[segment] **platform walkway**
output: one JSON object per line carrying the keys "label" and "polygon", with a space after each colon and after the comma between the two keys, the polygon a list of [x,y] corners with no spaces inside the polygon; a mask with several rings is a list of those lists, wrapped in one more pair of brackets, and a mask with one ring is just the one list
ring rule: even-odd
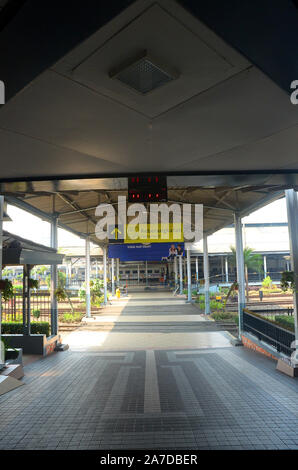
{"label": "platform walkway", "polygon": [[[99,319],[68,335],[70,350],[30,363],[25,368],[24,386],[0,397],[0,449],[243,449],[298,449],[298,382],[275,371],[275,362],[248,350],[231,347],[228,333],[212,330],[210,322],[199,316],[195,306],[170,300],[167,305],[160,304],[162,298],[152,295],[149,299],[133,297],[122,305],[115,303],[104,312],[102,316],[133,317],[130,326],[138,323],[142,331],[102,330],[103,322]],[[154,326],[164,323],[172,324],[170,331],[151,331]],[[176,331],[183,317],[186,327],[186,331]],[[194,324],[194,319],[198,326],[187,332],[187,326]],[[174,321],[171,317],[171,313],[180,318]],[[145,301],[148,305],[137,305]]]}

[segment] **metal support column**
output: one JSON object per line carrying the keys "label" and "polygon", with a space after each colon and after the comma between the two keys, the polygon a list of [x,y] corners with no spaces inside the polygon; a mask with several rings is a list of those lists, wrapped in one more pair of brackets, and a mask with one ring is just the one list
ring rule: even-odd
{"label": "metal support column", "polygon": [[[51,296],[51,335],[57,335],[58,331],[58,311],[57,300],[55,296],[55,292],[57,288],[58,284],[58,276],[57,265],[51,265]],[[57,217],[52,219],[51,226],[51,247],[57,249],[58,247],[58,221]]]}
{"label": "metal support column", "polygon": [[117,287],[119,287],[120,281],[120,260],[118,257],[116,260],[116,279]]}
{"label": "metal support column", "polygon": [[30,266],[28,265],[24,265],[23,270],[23,334],[27,336],[30,336],[31,332],[31,319],[30,296]]}
{"label": "metal support column", "polygon": [[104,305],[107,305],[107,248],[105,245],[103,248],[103,272],[104,290]]}
{"label": "metal support column", "polygon": [[205,234],[203,237],[203,261],[204,277],[205,297],[205,315],[209,315],[210,313],[210,302],[209,291],[210,287],[209,280],[209,265],[208,250],[208,246],[207,237]]}
{"label": "metal support column", "polygon": [[296,351],[298,348],[298,297],[297,293],[298,285],[298,208],[297,193],[293,189],[285,190],[286,198],[288,225],[290,248],[291,264],[291,268],[294,273],[294,283],[295,287],[293,291],[294,320],[295,324],[295,335]]}
{"label": "metal support column", "polygon": [[111,273],[112,289],[112,296],[116,295],[115,294],[115,261],[113,257],[111,260]]}
{"label": "metal support column", "polygon": [[198,291],[199,276],[198,261],[198,257],[197,255],[195,259],[196,273],[196,283],[197,289]]}
{"label": "metal support column", "polygon": [[225,278],[227,284],[229,281],[229,276],[228,261],[228,256],[226,256],[225,259]]}
{"label": "metal support column", "polygon": [[187,254],[187,276],[188,294],[188,302],[191,302],[192,300],[192,292],[191,273],[191,254],[190,249],[188,249],[186,250]]}
{"label": "metal support column", "polygon": [[180,287],[180,291],[179,292],[181,296],[183,293],[183,274],[182,259],[182,255],[179,255],[179,277]]}
{"label": "metal support column", "polygon": [[148,287],[148,270],[147,259],[145,262],[145,275],[146,287]]}
{"label": "metal support column", "polygon": [[267,260],[266,255],[263,256],[264,272],[264,278],[268,277],[267,276]]}
{"label": "metal support column", "polygon": [[137,267],[137,282],[139,286],[140,276],[140,266],[138,262]]}
{"label": "metal support column", "polygon": [[238,290],[238,304],[239,326],[239,340],[241,340],[241,334],[243,330],[243,310],[245,307],[245,284],[244,261],[243,241],[242,236],[242,225],[241,218],[239,214],[235,212],[234,215],[235,231],[236,253],[237,274]]}
{"label": "metal support column", "polygon": [[176,289],[178,282],[178,271],[177,256],[175,256],[174,259],[174,268],[175,284],[175,289]]}
{"label": "metal support column", "polygon": [[85,273],[86,293],[86,317],[91,317],[91,308],[90,287],[90,240],[88,236],[85,241]]}

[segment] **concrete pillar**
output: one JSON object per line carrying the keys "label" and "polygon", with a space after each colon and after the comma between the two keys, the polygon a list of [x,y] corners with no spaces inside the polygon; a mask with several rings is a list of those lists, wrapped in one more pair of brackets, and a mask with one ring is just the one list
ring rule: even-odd
{"label": "concrete pillar", "polygon": [[229,276],[228,261],[228,256],[226,256],[225,259],[225,280],[227,284],[229,281]]}
{"label": "concrete pillar", "polygon": [[[51,283],[50,287],[51,305],[51,335],[57,335],[58,331],[58,311],[57,300],[54,294],[58,286],[58,277],[57,264],[51,266]],[[58,217],[54,217],[51,223],[51,247],[57,249],[58,247]]]}
{"label": "concrete pillar", "polygon": [[98,260],[96,257],[95,262],[95,276],[97,280],[98,277]]}
{"label": "concrete pillar", "polygon": [[[4,200],[4,196],[0,195],[0,279],[2,279],[2,260],[3,240],[3,216]],[[4,364],[5,360],[4,355],[5,353],[4,348],[4,344],[2,344],[1,339],[1,334],[2,314],[2,310],[1,291],[0,293],[0,367]]]}
{"label": "concrete pillar", "polygon": [[111,272],[112,288],[112,296],[116,295],[115,294],[115,265],[114,261],[115,261],[113,257],[111,260]]}
{"label": "concrete pillar", "polygon": [[298,279],[298,208],[297,193],[293,189],[285,190],[287,208],[288,226],[290,246],[291,268],[294,273],[294,281],[295,287],[293,291],[294,320],[295,324],[295,335],[296,351],[298,348],[298,297],[297,293]]}
{"label": "concrete pillar", "polygon": [[190,249],[188,249],[186,250],[187,254],[187,275],[188,293],[188,302],[191,302],[192,300],[192,293],[191,274],[191,253]]}
{"label": "concrete pillar", "polygon": [[104,290],[104,305],[107,305],[107,248],[105,245],[103,248],[103,272]]}
{"label": "concrete pillar", "polygon": [[85,273],[86,293],[86,317],[91,317],[91,307],[90,286],[90,240],[88,236],[85,241]]}
{"label": "concrete pillar", "polygon": [[209,265],[208,250],[208,246],[207,237],[205,234],[203,237],[203,261],[204,277],[205,297],[205,315],[209,315],[210,313],[210,302],[209,291],[210,287],[209,278]]}
{"label": "concrete pillar", "polygon": [[179,275],[180,287],[180,291],[179,292],[181,296],[183,293],[183,274],[182,259],[182,255],[179,255]]}
{"label": "concrete pillar", "polygon": [[243,310],[245,307],[245,284],[244,261],[243,241],[242,236],[242,227],[241,218],[238,213],[234,213],[235,232],[236,252],[237,275],[238,289],[238,304],[239,326],[239,338],[241,341],[241,334],[243,330]]}
{"label": "concrete pillar", "polygon": [[268,277],[267,276],[267,260],[266,255],[263,256],[264,270],[264,278]]}

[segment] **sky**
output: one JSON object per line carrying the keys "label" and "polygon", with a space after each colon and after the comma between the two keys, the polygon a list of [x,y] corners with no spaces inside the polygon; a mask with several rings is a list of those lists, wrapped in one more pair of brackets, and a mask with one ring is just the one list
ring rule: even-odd
{"label": "sky", "polygon": [[[3,227],[5,230],[38,243],[50,246],[50,224],[20,209],[8,204],[7,211],[13,222],[4,222]],[[244,224],[253,223],[287,222],[287,215],[285,198],[284,198],[270,204],[263,208],[242,219]],[[73,246],[84,246],[84,240],[62,229],[58,229],[58,247]]]}

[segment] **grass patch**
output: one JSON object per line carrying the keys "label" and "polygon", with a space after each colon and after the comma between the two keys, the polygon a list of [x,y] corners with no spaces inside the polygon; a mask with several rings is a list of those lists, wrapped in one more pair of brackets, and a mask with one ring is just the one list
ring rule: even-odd
{"label": "grass patch", "polygon": [[76,323],[81,322],[81,321],[85,314],[84,313],[76,312],[78,313],[70,314],[72,313],[67,313],[63,314],[61,320],[65,323]]}
{"label": "grass patch", "polygon": [[294,317],[285,315],[281,315],[279,316],[275,316],[274,321],[280,326],[293,332],[294,332]]}
{"label": "grass patch", "polygon": [[235,312],[213,312],[210,316],[216,321],[229,321],[233,322],[238,323],[238,314]]}

